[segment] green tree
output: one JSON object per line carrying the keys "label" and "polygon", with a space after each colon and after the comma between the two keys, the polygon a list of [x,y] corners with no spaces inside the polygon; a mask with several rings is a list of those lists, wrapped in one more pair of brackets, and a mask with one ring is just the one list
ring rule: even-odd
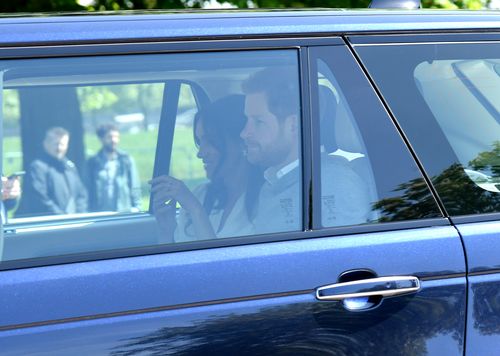
{"label": "green tree", "polygon": [[[92,11],[121,10],[170,9],[195,8],[201,8],[206,0],[94,0],[92,4],[86,7],[79,5],[77,0],[4,0],[0,2],[0,12],[37,12],[68,11],[87,10]],[[239,8],[246,8],[251,4],[256,7],[263,8],[366,8],[371,0],[253,0],[250,2],[246,0],[218,0],[222,3],[227,2],[234,5]],[[482,9],[488,6],[491,0],[422,0],[422,7],[427,8],[462,9]]]}
{"label": "green tree", "polygon": [[77,3],[77,0],[2,0],[0,3],[0,12],[40,12],[63,11],[72,11],[85,10],[85,8]]}
{"label": "green tree", "polygon": [[491,151],[486,151],[481,153],[474,159],[469,163],[470,166],[479,171],[487,171],[491,172],[492,177],[496,178],[500,178],[500,141],[495,141],[492,146],[493,146]]}

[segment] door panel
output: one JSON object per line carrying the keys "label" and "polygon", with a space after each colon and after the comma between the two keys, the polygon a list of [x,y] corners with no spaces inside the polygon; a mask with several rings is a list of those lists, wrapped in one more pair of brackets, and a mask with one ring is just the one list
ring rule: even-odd
{"label": "door panel", "polygon": [[[32,269],[3,271],[0,289],[2,312],[1,342],[6,353],[26,352],[28,346],[47,353],[57,350],[62,354],[70,352],[78,345],[100,353],[137,350],[147,345],[149,352],[220,352],[237,349],[247,354],[302,350],[314,352],[331,350],[340,354],[387,352],[404,354],[437,351],[426,346],[438,337],[453,345],[456,354],[461,354],[463,344],[465,293],[464,265],[461,245],[455,230],[450,227],[429,228],[260,244],[55,266]],[[361,312],[348,312],[340,302],[320,302],[315,299],[315,288],[336,282],[343,272],[358,268],[373,270],[378,276],[399,275],[414,275],[421,279],[423,288],[416,294],[384,299],[378,307]],[[12,300],[16,300],[16,308],[8,308]]]}
{"label": "door panel", "polygon": [[[162,354],[204,354],[211,353],[232,354],[236,348],[240,354],[258,355],[282,353],[307,354],[389,354],[393,355],[416,354],[444,354],[459,354],[462,347],[462,339],[456,340],[463,333],[462,313],[457,312],[464,300],[463,277],[446,280],[446,290],[433,281],[424,281],[419,295],[385,301],[383,306],[375,311],[364,313],[347,313],[337,304],[317,303],[311,294],[244,302],[239,302],[130,316],[119,317],[107,320],[96,320],[48,326],[29,329],[5,332],[6,342],[2,342],[4,355],[14,355],[21,351],[27,353],[36,351],[40,354],[63,355],[75,352],[86,354],[101,354],[107,352],[113,355],[138,354],[142,352]],[[350,325],[373,324],[368,328],[355,328]],[[432,309],[441,312],[427,314]]]}
{"label": "door panel", "polygon": [[489,222],[487,223],[473,223],[456,225],[462,237],[466,248],[469,274],[469,290],[467,326],[467,355],[487,355],[497,353],[500,343],[500,273],[497,273],[500,269],[500,222]]}

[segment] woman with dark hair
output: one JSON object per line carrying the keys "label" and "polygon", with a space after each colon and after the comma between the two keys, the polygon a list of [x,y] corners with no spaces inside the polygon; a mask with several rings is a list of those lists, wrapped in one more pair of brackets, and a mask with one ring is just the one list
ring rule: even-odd
{"label": "woman with dark hair", "polygon": [[[244,112],[244,95],[232,95],[218,100],[205,109],[197,113],[193,125],[195,142],[198,148],[197,157],[203,161],[208,182],[197,187],[191,192],[183,182],[170,176],[161,176],[151,180],[152,188],[154,214],[162,231],[168,238],[173,235],[176,242],[209,239],[219,237],[232,237],[252,234],[254,230],[251,221],[263,174],[250,164],[245,157],[244,146],[240,134],[246,123]],[[174,215],[177,201],[182,209],[175,221]]]}

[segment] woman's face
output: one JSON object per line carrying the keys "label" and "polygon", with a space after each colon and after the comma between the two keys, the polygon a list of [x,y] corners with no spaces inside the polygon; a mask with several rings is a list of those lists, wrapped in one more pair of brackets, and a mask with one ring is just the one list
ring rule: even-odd
{"label": "woman's face", "polygon": [[205,131],[201,120],[196,123],[195,129],[195,135],[198,142],[198,150],[197,157],[201,159],[204,165],[205,172],[208,179],[213,180],[216,174],[218,175],[218,167],[220,166],[221,162],[222,155],[221,154],[212,143],[215,137],[210,137]]}

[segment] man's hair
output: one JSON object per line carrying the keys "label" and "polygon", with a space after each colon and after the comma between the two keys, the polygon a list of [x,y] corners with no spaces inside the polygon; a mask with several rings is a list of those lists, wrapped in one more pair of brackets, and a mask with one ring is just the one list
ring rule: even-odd
{"label": "man's hair", "polygon": [[96,133],[99,138],[102,138],[106,136],[106,134],[112,131],[119,131],[118,127],[115,124],[111,123],[106,123],[99,125],[97,129],[96,128]]}
{"label": "man's hair", "polygon": [[62,127],[50,127],[46,132],[45,138],[46,140],[49,136],[53,136],[59,138],[60,138],[64,136],[69,136],[69,132],[65,129]]}
{"label": "man's hair", "polygon": [[253,74],[243,82],[242,87],[244,93],[248,95],[262,92],[265,94],[269,111],[280,120],[292,115],[299,117],[300,100],[298,84],[298,71],[290,68],[279,68],[269,67]]}

